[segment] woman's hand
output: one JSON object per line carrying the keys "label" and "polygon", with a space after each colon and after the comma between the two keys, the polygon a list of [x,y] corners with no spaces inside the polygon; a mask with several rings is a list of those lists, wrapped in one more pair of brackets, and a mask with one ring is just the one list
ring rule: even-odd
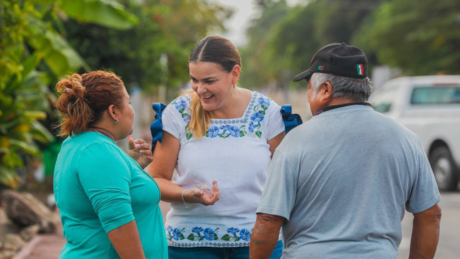
{"label": "woman's hand", "polygon": [[217,181],[213,181],[213,187],[212,194],[210,195],[203,191],[197,188],[196,188],[189,190],[185,190],[184,192],[184,196],[185,202],[190,203],[198,203],[202,204],[206,206],[211,205],[213,205],[219,200],[220,196],[219,190],[217,186]]}
{"label": "woman's hand", "polygon": [[147,143],[142,139],[133,140],[130,136],[128,136],[129,148],[128,152],[127,152],[129,156],[139,163],[138,164],[143,168],[143,169],[149,165],[153,160],[151,148],[149,144]]}

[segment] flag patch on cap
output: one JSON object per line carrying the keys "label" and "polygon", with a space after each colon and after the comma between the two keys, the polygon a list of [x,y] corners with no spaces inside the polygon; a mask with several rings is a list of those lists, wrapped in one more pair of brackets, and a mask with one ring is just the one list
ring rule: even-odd
{"label": "flag patch on cap", "polygon": [[358,64],[357,67],[358,75],[363,75],[364,71],[363,66],[363,64]]}
{"label": "flag patch on cap", "polygon": [[318,70],[323,71],[324,70],[324,66],[318,66]]}

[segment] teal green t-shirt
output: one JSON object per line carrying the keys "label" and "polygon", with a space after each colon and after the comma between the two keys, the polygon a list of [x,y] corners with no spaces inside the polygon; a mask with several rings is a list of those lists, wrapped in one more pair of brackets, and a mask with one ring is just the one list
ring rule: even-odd
{"label": "teal green t-shirt", "polygon": [[61,220],[63,225],[63,233],[67,242],[61,253],[60,258],[70,259],[77,258],[92,258],[105,259],[120,258],[109,240],[107,233],[123,225],[135,220],[137,225],[144,252],[147,258],[167,258],[167,243],[163,226],[162,214],[159,206],[160,192],[158,185],[137,163],[118,147],[114,141],[102,134],[94,132],[86,132],[69,137],[64,141],[56,163],[54,175],[54,190],[57,205],[60,211]]}

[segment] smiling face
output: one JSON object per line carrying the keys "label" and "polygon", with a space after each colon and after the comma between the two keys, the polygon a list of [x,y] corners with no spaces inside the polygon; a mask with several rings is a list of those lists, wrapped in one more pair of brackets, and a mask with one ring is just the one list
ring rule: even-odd
{"label": "smiling face", "polygon": [[200,98],[203,109],[210,112],[223,108],[228,100],[234,84],[236,83],[239,72],[235,77],[235,69],[239,71],[239,67],[235,66],[233,70],[228,73],[218,64],[210,62],[191,62],[189,65],[191,84],[192,88]]}

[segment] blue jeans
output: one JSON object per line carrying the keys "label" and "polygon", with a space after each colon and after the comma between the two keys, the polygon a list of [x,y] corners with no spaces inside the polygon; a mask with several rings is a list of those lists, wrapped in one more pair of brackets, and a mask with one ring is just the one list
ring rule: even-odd
{"label": "blue jeans", "polygon": [[[226,259],[249,259],[249,247],[222,248],[205,247],[193,248],[168,247],[169,259]],[[280,259],[282,255],[283,248],[283,244],[280,239],[276,245],[269,259]]]}

